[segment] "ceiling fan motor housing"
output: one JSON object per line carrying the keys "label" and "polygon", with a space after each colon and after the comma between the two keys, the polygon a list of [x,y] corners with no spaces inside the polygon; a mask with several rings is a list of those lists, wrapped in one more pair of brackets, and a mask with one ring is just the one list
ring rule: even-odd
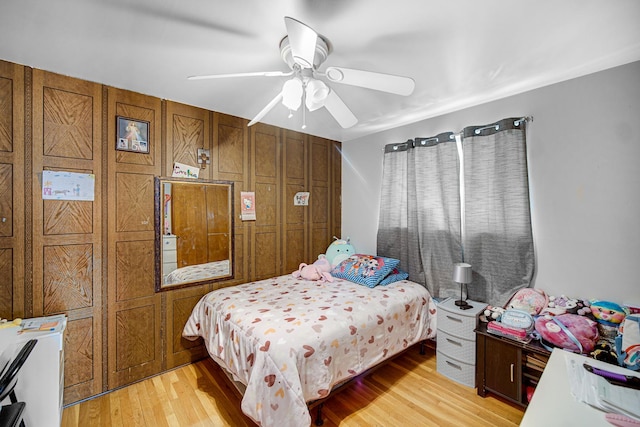
{"label": "ceiling fan motor housing", "polygon": [[[313,69],[316,70],[326,59],[330,53],[330,47],[326,39],[319,35],[318,35],[315,48],[315,54],[313,64]],[[295,62],[293,56],[289,40],[289,36],[285,36],[280,43],[280,49],[281,57],[285,63],[289,66],[290,69],[295,70],[295,66],[301,66]]]}

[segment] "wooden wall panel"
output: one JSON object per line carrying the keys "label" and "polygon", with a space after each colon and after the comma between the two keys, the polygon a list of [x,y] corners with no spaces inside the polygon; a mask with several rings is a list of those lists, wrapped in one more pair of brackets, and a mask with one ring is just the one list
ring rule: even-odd
{"label": "wooden wall panel", "polygon": [[93,99],[91,95],[86,95],[61,89],[49,87],[43,87],[43,115],[43,151],[46,156],[91,160],[93,156],[93,123],[92,116],[94,112],[92,107]]}
{"label": "wooden wall panel", "polygon": [[282,209],[283,213],[282,234],[283,241],[282,246],[284,272],[292,272],[298,269],[301,262],[310,263],[315,261],[310,257],[307,243],[309,238],[307,223],[309,217],[308,212],[308,206],[294,206],[293,200],[296,193],[308,191],[308,153],[307,136],[301,133],[287,130],[283,132],[282,144],[283,148],[282,158],[283,170],[283,190]]}
{"label": "wooden wall panel", "polygon": [[167,309],[166,314],[167,336],[166,344],[167,366],[166,370],[207,357],[207,352],[202,339],[192,341],[182,338],[182,331],[187,320],[193,308],[203,295],[214,287],[217,288],[223,285],[219,283],[212,285],[207,285],[180,289],[167,293]]}
{"label": "wooden wall panel", "polygon": [[3,279],[0,288],[0,314],[2,318],[9,319],[14,318],[13,314],[13,291],[12,287],[13,281],[13,249],[10,248],[6,249],[0,249],[0,275]]}
{"label": "wooden wall panel", "polygon": [[[0,276],[0,315],[7,318],[67,313],[68,325],[64,337],[65,365],[64,404],[72,403],[131,383],[207,356],[202,340],[190,341],[181,338],[182,329],[196,302],[211,289],[292,272],[300,262],[309,262],[329,244],[331,232],[339,233],[339,164],[338,143],[262,124],[247,128],[248,120],[26,67],[0,61]],[[234,181],[234,276],[232,280],[155,293],[155,249],[153,177],[171,175],[173,162],[197,164],[197,148],[210,148],[211,163],[201,170],[201,179]],[[43,200],[41,194],[41,174],[45,169],[95,174],[95,197],[94,201]],[[116,151],[117,116],[149,122],[149,153]],[[256,221],[240,221],[241,191],[256,191],[258,212]],[[293,206],[293,196],[300,191],[311,191],[310,206]]]}
{"label": "wooden wall panel", "polygon": [[0,219],[0,237],[11,237],[13,233],[13,216],[14,206],[13,183],[13,164],[0,164],[0,214],[2,215]]}
{"label": "wooden wall panel", "polygon": [[57,200],[48,200],[44,205],[44,226],[43,235],[85,234],[93,233],[93,207],[91,203],[80,203],[71,201]]}
{"label": "wooden wall panel", "polygon": [[[201,167],[199,178],[204,179],[217,179],[217,169],[211,164],[197,164],[197,148],[209,149],[211,154],[211,141],[212,113],[206,110],[169,101],[165,101],[165,118],[163,123],[166,128],[165,153],[163,176],[171,176],[174,162],[178,162],[195,166]],[[167,331],[164,346],[166,358],[166,368],[169,369],[192,361],[205,356],[207,352],[201,339],[194,342],[182,339],[181,334],[184,325],[193,307],[200,297],[212,289],[212,285],[207,284],[176,291],[163,293],[166,309],[163,314],[166,318],[165,322]]]}
{"label": "wooden wall panel", "polygon": [[211,172],[210,179],[230,181],[234,181],[234,279],[224,283],[228,285],[249,282],[250,273],[248,263],[250,256],[250,221],[241,221],[240,216],[241,191],[250,191],[249,142],[249,135],[248,120],[215,112],[213,116],[213,144],[211,148]]}
{"label": "wooden wall panel", "polygon": [[148,304],[118,311],[115,315],[115,347],[117,348],[114,368],[123,384],[138,380],[137,367],[156,363],[157,351],[155,340],[148,338],[149,332],[159,330],[161,325],[156,314],[161,306],[154,304]]}
{"label": "wooden wall panel", "polygon": [[155,292],[154,270],[155,262],[155,247],[153,243],[147,240],[139,241],[120,241],[116,243],[116,256],[115,260],[116,268],[116,286],[115,297],[116,301],[125,301],[145,297],[153,297]]}
{"label": "wooden wall panel", "polygon": [[94,266],[93,259],[93,244],[80,244],[68,245],[53,245],[44,247],[43,259],[46,260],[43,271],[44,315],[48,315],[92,307],[95,284],[93,282],[93,270]]}
{"label": "wooden wall panel", "polygon": [[150,174],[130,173],[124,172],[120,173],[116,172],[115,176],[116,190],[115,217],[116,215],[116,232],[155,231],[154,230],[154,176]]}
{"label": "wooden wall panel", "polygon": [[[0,76],[0,152],[13,152],[13,138],[14,126],[13,119],[14,115],[13,111],[14,95],[14,85],[12,73],[14,67],[9,64],[4,63],[4,66],[0,65],[3,72]],[[18,95],[20,92],[20,88],[18,88]]]}
{"label": "wooden wall panel", "polygon": [[24,155],[25,145],[24,129],[25,125],[25,68],[19,65],[0,61],[0,275],[4,279],[0,281],[0,317],[5,318],[25,317],[25,228],[26,224],[25,211],[25,203],[31,201],[30,197],[25,198],[25,159]]}
{"label": "wooden wall panel", "polygon": [[341,178],[342,176],[342,156],[341,143],[332,140],[332,161],[331,165],[333,173],[332,176],[333,177],[331,189],[332,211],[332,234],[340,238],[346,238],[349,236],[341,236],[341,230],[342,184]]}
{"label": "wooden wall panel", "polygon": [[[33,174],[31,178],[33,207],[32,228],[32,314],[36,316],[67,313],[70,325],[65,335],[65,372],[87,372],[81,380],[72,375],[66,383],[65,402],[71,402],[101,392],[103,388],[101,369],[102,339],[102,282],[103,278],[102,189],[103,156],[102,129],[102,89],[100,85],[39,70],[33,70],[32,89],[33,126],[31,155]],[[59,170],[95,174],[94,201],[59,201],[42,199],[41,174],[43,170]],[[82,325],[91,325],[91,344],[86,346],[85,331],[76,327],[81,318]],[[73,355],[87,355],[80,358]]]}
{"label": "wooden wall panel", "polygon": [[101,354],[94,352],[95,340],[101,341],[101,330],[95,330],[95,323],[90,315],[89,317],[79,317],[68,321],[64,337],[65,364],[64,369],[64,384],[65,388],[64,397],[65,402],[74,402],[83,398],[89,397],[95,394],[95,384],[101,382],[102,370],[94,368],[96,364],[101,367]]}
{"label": "wooden wall panel", "polygon": [[[164,121],[166,128],[166,165],[163,169],[163,176],[171,176],[174,162],[178,162],[202,168],[203,165],[197,163],[197,149],[210,149],[211,121],[211,115],[209,111],[194,107],[169,101],[165,101],[166,117]],[[200,179],[217,179],[212,177],[211,166],[205,164],[199,175]]]}
{"label": "wooden wall panel", "polygon": [[[104,361],[108,389],[113,389],[161,372],[164,368],[163,360],[162,295],[154,292],[155,275],[153,256],[155,246],[154,215],[154,176],[161,175],[162,129],[162,108],[160,99],[114,88],[107,88],[106,128],[107,142],[107,203],[109,207],[107,234],[107,295],[107,356]],[[115,150],[117,116],[149,122],[149,154]]]}
{"label": "wooden wall panel", "polygon": [[310,214],[308,225],[310,228],[310,239],[308,243],[312,259],[323,253],[332,241],[331,231],[335,228],[331,225],[332,212],[333,208],[330,196],[331,187],[330,178],[332,175],[331,167],[332,153],[333,146],[331,141],[314,136],[309,136],[309,142],[310,158],[309,162],[310,176],[310,193],[311,193],[309,206]]}
{"label": "wooden wall panel", "polygon": [[251,174],[252,180],[251,189],[255,192],[256,200],[256,219],[252,225],[250,241],[252,242],[250,272],[252,281],[277,276],[282,270],[280,249],[281,197],[280,187],[281,167],[281,154],[280,129],[262,124],[257,124],[251,127]]}

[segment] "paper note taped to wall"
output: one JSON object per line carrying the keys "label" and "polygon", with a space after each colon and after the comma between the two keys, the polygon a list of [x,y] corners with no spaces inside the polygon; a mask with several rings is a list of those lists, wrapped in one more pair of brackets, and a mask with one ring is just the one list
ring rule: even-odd
{"label": "paper note taped to wall", "polygon": [[76,173],[61,171],[51,171],[45,170],[42,174],[42,194],[43,200],[64,200],[93,201],[95,192],[95,174]]}
{"label": "paper note taped to wall", "polygon": [[199,175],[200,168],[177,162],[175,162],[172,174],[172,177],[187,178],[197,179]]}
{"label": "paper note taped to wall", "polygon": [[299,192],[295,194],[294,199],[294,206],[306,206],[309,204],[309,200],[310,194],[309,192]]}

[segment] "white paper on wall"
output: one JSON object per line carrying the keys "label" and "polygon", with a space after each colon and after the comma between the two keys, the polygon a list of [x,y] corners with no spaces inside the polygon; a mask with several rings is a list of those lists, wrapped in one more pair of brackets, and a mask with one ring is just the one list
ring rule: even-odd
{"label": "white paper on wall", "polygon": [[62,171],[51,171],[45,170],[42,174],[42,194],[43,200],[66,200],[93,201],[95,194],[95,174],[78,173]]}
{"label": "white paper on wall", "polygon": [[172,174],[172,177],[187,178],[197,179],[199,175],[200,168],[177,162],[175,162]]}
{"label": "white paper on wall", "polygon": [[310,194],[309,192],[299,192],[295,194],[294,199],[294,206],[306,206],[309,204],[309,200]]}

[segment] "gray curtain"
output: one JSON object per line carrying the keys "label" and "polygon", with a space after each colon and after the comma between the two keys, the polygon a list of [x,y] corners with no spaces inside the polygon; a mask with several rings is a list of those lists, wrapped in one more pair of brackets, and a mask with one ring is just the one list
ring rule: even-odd
{"label": "gray curtain", "polygon": [[[462,145],[457,148],[454,134],[450,132],[429,138],[418,138],[399,144],[389,144],[385,148],[379,225],[377,239],[377,254],[400,259],[400,267],[409,273],[409,279],[425,285],[433,296],[441,298],[460,295],[460,285],[452,281],[453,264],[462,261],[472,264],[473,278],[467,288],[469,298],[502,307],[517,290],[530,285],[534,270],[534,255],[530,216],[526,156],[525,119],[506,119],[487,126],[474,126],[465,128],[461,135]],[[461,163],[464,171],[464,184],[458,182]],[[464,206],[464,228],[460,223]],[[461,205],[461,189],[465,206]],[[458,148],[463,152],[461,159]]]}
{"label": "gray curtain", "polygon": [[380,215],[377,239],[377,254],[400,259],[400,268],[408,272],[411,280],[425,285],[434,298],[459,295],[459,286],[451,281],[453,263],[461,261],[462,252],[460,234],[459,165],[455,139],[450,132],[430,138],[420,138],[401,144],[390,144],[385,147]]}
{"label": "gray curtain", "polygon": [[493,125],[468,127],[463,132],[465,195],[465,237],[464,246],[465,262],[472,264],[473,280],[468,287],[470,298],[488,303],[495,306],[504,306],[517,290],[529,286],[533,276],[535,263],[530,215],[525,133],[525,122],[518,119],[505,119]]}

